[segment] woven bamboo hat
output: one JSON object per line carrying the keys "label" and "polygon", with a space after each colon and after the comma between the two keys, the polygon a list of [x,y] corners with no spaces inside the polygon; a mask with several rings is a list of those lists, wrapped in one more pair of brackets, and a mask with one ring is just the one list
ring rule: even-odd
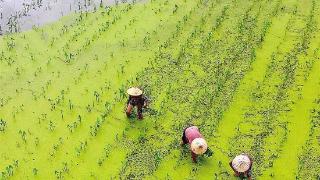
{"label": "woven bamboo hat", "polygon": [[191,144],[191,148],[192,152],[198,155],[204,154],[207,150],[208,146],[207,147],[207,142],[202,138],[197,138],[193,140]]}
{"label": "woven bamboo hat", "polygon": [[251,164],[251,160],[250,159],[247,155],[243,154],[239,155],[234,158],[232,162],[232,166],[236,171],[241,172],[245,172],[249,170]]}
{"label": "woven bamboo hat", "polygon": [[143,91],[136,87],[132,87],[128,89],[127,92],[129,95],[134,96],[139,96],[143,94]]}

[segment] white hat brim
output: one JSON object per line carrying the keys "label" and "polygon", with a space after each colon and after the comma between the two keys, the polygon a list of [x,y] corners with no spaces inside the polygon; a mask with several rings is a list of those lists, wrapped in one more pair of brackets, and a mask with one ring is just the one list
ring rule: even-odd
{"label": "white hat brim", "polygon": [[143,94],[143,91],[138,88],[134,87],[130,88],[127,90],[127,92],[128,94],[132,96],[139,96]]}
{"label": "white hat brim", "polygon": [[251,161],[249,157],[245,155],[239,155],[235,157],[232,162],[232,166],[236,171],[241,172],[245,172],[249,170],[251,163]]}
{"label": "white hat brim", "polygon": [[194,139],[191,143],[191,148],[192,152],[198,155],[204,154],[207,150],[208,147],[206,141],[202,138],[198,138]]}

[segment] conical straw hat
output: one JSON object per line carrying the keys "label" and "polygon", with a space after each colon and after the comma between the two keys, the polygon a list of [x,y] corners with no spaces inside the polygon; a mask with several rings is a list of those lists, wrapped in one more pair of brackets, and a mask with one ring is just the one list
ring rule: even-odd
{"label": "conical straw hat", "polygon": [[197,138],[193,140],[191,144],[191,148],[192,152],[198,155],[204,154],[207,150],[207,145],[206,141],[202,138]]}
{"label": "conical straw hat", "polygon": [[133,88],[129,88],[127,91],[128,94],[132,96],[139,96],[143,94],[142,90],[140,90],[140,89],[136,87],[131,87]]}
{"label": "conical straw hat", "polygon": [[247,172],[245,171],[249,170],[251,163],[251,161],[247,155],[242,154],[237,156],[233,159],[232,164],[233,167],[236,171],[241,172]]}

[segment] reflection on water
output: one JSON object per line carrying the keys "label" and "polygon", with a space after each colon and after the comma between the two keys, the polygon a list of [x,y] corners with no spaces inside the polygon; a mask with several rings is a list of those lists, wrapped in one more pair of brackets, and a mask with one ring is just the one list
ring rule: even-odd
{"label": "reflection on water", "polygon": [[10,33],[18,32],[30,29],[34,26],[38,26],[58,20],[61,17],[72,12],[80,12],[91,11],[100,6],[108,6],[117,3],[122,3],[131,1],[129,0],[0,0],[0,35]]}

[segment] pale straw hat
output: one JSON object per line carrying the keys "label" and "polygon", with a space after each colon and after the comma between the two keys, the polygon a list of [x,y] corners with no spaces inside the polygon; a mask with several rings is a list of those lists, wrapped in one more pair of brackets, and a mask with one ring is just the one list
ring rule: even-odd
{"label": "pale straw hat", "polygon": [[243,154],[239,155],[234,158],[232,162],[232,166],[236,171],[241,172],[245,172],[249,170],[251,164],[251,160],[250,159],[247,155]]}
{"label": "pale straw hat", "polygon": [[143,94],[143,91],[136,87],[132,87],[128,89],[127,92],[129,95],[134,96],[139,96]]}
{"label": "pale straw hat", "polygon": [[191,148],[192,152],[198,155],[204,154],[207,150],[208,146],[207,147],[207,142],[202,138],[197,138],[193,140],[191,144]]}

